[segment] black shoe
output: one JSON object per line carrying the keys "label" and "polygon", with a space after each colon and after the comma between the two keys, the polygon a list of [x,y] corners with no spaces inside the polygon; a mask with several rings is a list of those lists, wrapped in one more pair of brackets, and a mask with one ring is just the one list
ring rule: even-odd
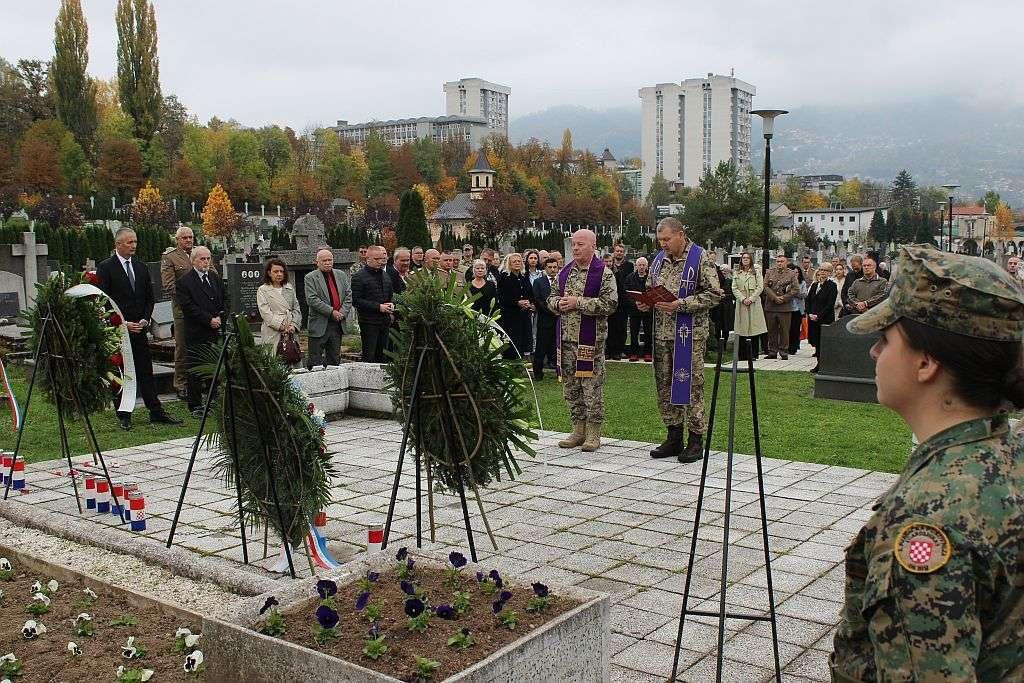
{"label": "black shoe", "polygon": [[151,413],[150,419],[151,423],[156,424],[179,425],[185,424],[182,420],[176,418],[169,415],[163,411]]}
{"label": "black shoe", "polygon": [[682,426],[669,426],[666,440],[656,448],[651,450],[650,454],[652,458],[657,459],[667,458],[679,455],[683,445],[684,430]]}
{"label": "black shoe", "polygon": [[132,429],[132,425],[130,415],[125,417],[118,417],[119,425],[121,429],[125,431],[129,431]]}
{"label": "black shoe", "polygon": [[777,355],[775,354],[767,354],[765,357],[765,359],[773,360],[777,359]]}
{"label": "black shoe", "polygon": [[543,374],[544,373],[535,371],[534,374],[534,382],[538,382],[543,380]]}
{"label": "black shoe", "polygon": [[816,366],[810,370],[810,373],[814,374],[818,373],[819,370],[818,365],[814,365]]}
{"label": "black shoe", "polygon": [[703,435],[690,431],[688,441],[685,449],[678,456],[677,460],[681,463],[692,463],[701,460],[703,456]]}
{"label": "black shoe", "polygon": [[780,354],[780,359],[783,360],[788,360],[788,355],[786,354]]}

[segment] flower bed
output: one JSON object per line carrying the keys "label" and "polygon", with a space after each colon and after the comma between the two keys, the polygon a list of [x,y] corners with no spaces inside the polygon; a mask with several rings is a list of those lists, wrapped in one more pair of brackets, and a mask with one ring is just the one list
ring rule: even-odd
{"label": "flower bed", "polygon": [[484,566],[472,567],[456,552],[444,563],[429,557],[406,555],[403,548],[396,556],[390,552],[373,554],[346,567],[348,573],[331,579],[305,582],[284,594],[246,601],[231,625],[221,622],[205,626],[228,651],[218,656],[220,666],[250,680],[287,680],[315,674],[325,680],[489,680],[496,677],[511,680],[600,680],[607,676],[608,597],[588,591],[558,588],[505,576]]}
{"label": "flower bed", "polygon": [[[0,547],[0,654],[0,679],[9,679],[15,683],[60,680],[102,681],[201,680],[207,678],[200,645],[201,618],[165,604],[108,586],[97,580],[30,558]],[[192,672],[186,672],[186,660],[190,659]]]}

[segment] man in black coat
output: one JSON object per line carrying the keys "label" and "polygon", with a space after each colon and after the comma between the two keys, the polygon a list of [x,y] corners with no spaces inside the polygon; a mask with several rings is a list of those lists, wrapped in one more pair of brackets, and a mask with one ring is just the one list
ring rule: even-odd
{"label": "man in black coat", "polygon": [[556,277],[559,270],[557,260],[549,257],[544,264],[544,276],[537,278],[533,283],[533,301],[537,314],[537,336],[533,360],[533,367],[534,379],[538,381],[542,379],[545,360],[546,358],[549,366],[555,363],[555,332],[557,317],[548,307],[546,303],[552,289],[557,287]]}
{"label": "man in black coat", "polygon": [[396,306],[392,302],[393,294],[391,278],[383,271],[387,256],[382,246],[372,246],[367,249],[366,266],[356,273],[352,280],[352,302],[358,312],[363,362],[384,363],[384,350],[388,337],[388,333]]}
{"label": "man in black coat", "polygon": [[200,382],[193,369],[204,361],[204,350],[217,343],[221,337],[226,306],[223,282],[210,268],[212,258],[209,250],[202,246],[193,248],[191,255],[192,269],[176,282],[176,295],[185,326],[187,399],[189,409],[195,417],[201,416],[205,382]]}
{"label": "man in black coat", "polygon": [[403,293],[408,286],[407,281],[411,274],[410,268],[411,264],[411,257],[409,249],[400,247],[395,250],[393,264],[387,265],[386,272],[391,279],[393,296],[397,296]]}
{"label": "man in black coat", "polygon": [[625,351],[629,311],[625,294],[625,280],[634,271],[634,264],[625,258],[625,246],[620,241],[614,245],[612,254],[611,267],[615,277],[618,295],[618,301],[616,310],[608,319],[607,357],[613,359],[621,359]]}
{"label": "man in black coat", "polygon": [[[167,415],[157,397],[153,374],[152,362],[146,337],[155,303],[152,283],[147,266],[134,257],[137,246],[137,235],[132,229],[122,228],[115,233],[115,253],[98,264],[97,271],[99,286],[119,307],[129,333],[138,390],[150,412],[151,423],[182,424],[180,420]],[[118,411],[117,415],[121,428],[127,431],[131,429],[131,412]]]}

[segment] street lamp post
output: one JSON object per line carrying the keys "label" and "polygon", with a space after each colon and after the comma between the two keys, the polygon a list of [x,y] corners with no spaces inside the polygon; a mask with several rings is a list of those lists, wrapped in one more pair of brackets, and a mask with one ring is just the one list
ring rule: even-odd
{"label": "street lamp post", "polygon": [[954,191],[960,186],[955,184],[948,184],[941,186],[949,192],[949,206],[948,239],[948,249],[951,253],[953,250],[953,221]]}
{"label": "street lamp post", "polygon": [[770,195],[771,163],[770,157],[771,147],[771,140],[773,133],[774,119],[778,116],[789,113],[785,110],[761,109],[763,110],[753,110],[749,113],[761,116],[763,123],[763,131],[765,142],[764,187],[764,212],[763,235],[762,272],[766,273],[769,268],[769,246],[771,234],[769,211]]}

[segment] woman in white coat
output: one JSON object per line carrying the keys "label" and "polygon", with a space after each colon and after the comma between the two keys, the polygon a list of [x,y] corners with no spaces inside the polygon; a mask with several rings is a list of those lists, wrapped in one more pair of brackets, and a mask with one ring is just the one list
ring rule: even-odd
{"label": "woman in white coat", "polygon": [[286,266],[280,259],[274,258],[267,261],[264,270],[264,284],[257,289],[257,305],[263,321],[261,329],[261,342],[276,350],[283,333],[292,333],[297,335],[301,328],[302,314],[294,288],[288,281]]}
{"label": "woman in white coat", "polygon": [[740,359],[746,359],[747,351],[746,338],[752,338],[752,356],[756,360],[758,353],[757,336],[767,333],[767,328],[761,300],[763,285],[762,275],[754,264],[752,255],[746,251],[740,256],[740,261],[733,273],[732,290],[736,300],[734,322],[734,330],[737,335],[737,341],[740,345],[739,354]]}

